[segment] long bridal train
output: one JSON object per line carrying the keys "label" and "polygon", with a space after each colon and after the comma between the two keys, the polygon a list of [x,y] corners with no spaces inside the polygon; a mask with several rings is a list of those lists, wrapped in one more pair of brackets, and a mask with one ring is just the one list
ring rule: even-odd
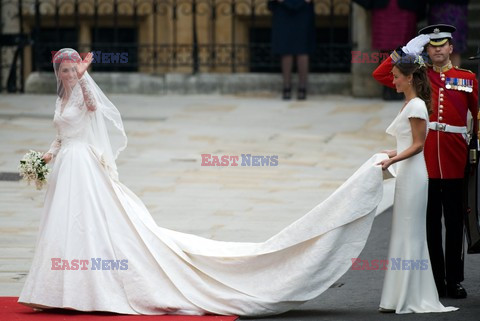
{"label": "long bridal train", "polygon": [[[55,162],[51,176],[33,262],[19,301],[30,306],[70,308],[83,311],[107,311],[128,314],[229,314],[250,316],[276,314],[289,310],[319,295],[327,289],[351,267],[351,259],[359,256],[367,240],[377,208],[382,198],[384,172],[376,163],[386,158],[386,154],[376,154],[368,160],[328,198],[305,215],[266,241],[260,243],[228,242],[216,241],[159,227],[139,198],[115,178],[110,176],[91,146],[82,142],[72,141],[63,146]],[[123,270],[73,270],[52,270],[52,257],[66,260],[98,258],[109,260],[128,260],[128,268]]]}

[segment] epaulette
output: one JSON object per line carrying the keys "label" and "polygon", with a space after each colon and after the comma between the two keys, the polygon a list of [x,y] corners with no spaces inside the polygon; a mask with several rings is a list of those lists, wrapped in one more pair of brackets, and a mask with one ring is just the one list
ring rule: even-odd
{"label": "epaulette", "polygon": [[453,67],[457,70],[468,72],[473,74],[474,73],[470,70],[461,68],[457,66],[455,66]]}
{"label": "epaulette", "polygon": [[397,63],[399,59],[400,61],[401,56],[404,55],[403,51],[402,51],[399,46],[399,48],[398,48],[391,53],[390,57],[391,57],[393,62],[396,63]]}

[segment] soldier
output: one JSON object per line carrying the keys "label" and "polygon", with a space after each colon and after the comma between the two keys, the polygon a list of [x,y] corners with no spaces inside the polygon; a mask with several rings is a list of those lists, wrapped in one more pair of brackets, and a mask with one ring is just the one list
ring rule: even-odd
{"label": "soldier", "polygon": [[[454,50],[451,43],[452,33],[457,29],[453,26],[440,24],[426,27],[420,30],[419,33],[429,35],[430,41],[426,48],[432,64],[428,69],[428,74],[432,88],[432,106],[433,112],[430,117],[429,132],[424,149],[425,156],[429,178],[429,191],[427,211],[427,238],[432,268],[438,291],[440,296],[447,296],[455,298],[466,298],[467,294],[460,282],[464,280],[464,235],[463,190],[465,169],[468,159],[467,124],[467,112],[471,113],[473,118],[477,119],[478,108],[477,81],[474,73],[451,65],[450,56]],[[446,232],[445,255],[443,251],[442,240],[442,213],[444,219]],[[474,132],[477,132],[477,122],[474,122]]]}
{"label": "soldier", "polygon": [[[472,115],[473,119],[477,119],[478,107],[477,81],[474,73],[451,65],[450,58],[453,48],[451,43],[452,33],[456,30],[454,26],[440,24],[426,27],[419,31],[420,35],[412,40],[404,47],[393,52],[389,59],[394,63],[405,54],[421,54],[425,45],[432,64],[428,66],[428,75],[432,90],[432,113],[430,117],[429,130],[424,147],[425,158],[429,179],[429,190],[427,212],[427,239],[432,269],[438,292],[440,297],[448,296],[454,298],[466,298],[467,293],[460,283],[464,278],[463,247],[464,241],[463,184],[465,169],[468,159],[467,127],[467,115],[469,110]],[[385,75],[384,71],[377,69],[375,78],[387,86],[393,87],[391,74]],[[444,256],[442,241],[442,214],[444,218],[446,231],[446,247]],[[386,63],[384,68],[392,68],[391,64]],[[477,122],[474,122],[474,131],[477,132]]]}

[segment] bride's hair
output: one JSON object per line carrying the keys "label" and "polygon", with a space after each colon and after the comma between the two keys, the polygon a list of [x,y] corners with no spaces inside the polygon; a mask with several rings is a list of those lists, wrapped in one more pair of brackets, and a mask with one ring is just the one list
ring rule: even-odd
{"label": "bride's hair", "polygon": [[401,59],[393,65],[398,68],[401,73],[405,76],[413,75],[412,82],[413,87],[418,97],[422,99],[425,103],[429,114],[433,113],[432,112],[431,101],[431,87],[429,79],[427,73],[427,69],[424,64],[415,60]]}

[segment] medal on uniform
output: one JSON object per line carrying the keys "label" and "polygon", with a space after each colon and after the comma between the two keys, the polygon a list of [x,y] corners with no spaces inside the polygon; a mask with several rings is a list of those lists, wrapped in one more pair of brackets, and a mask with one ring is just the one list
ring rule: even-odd
{"label": "medal on uniform", "polygon": [[446,89],[451,89],[452,86],[451,85],[452,79],[449,77],[447,77],[445,81],[446,86],[445,84]]}
{"label": "medal on uniform", "polygon": [[456,78],[446,77],[445,82],[445,87],[446,89],[450,89],[467,92],[473,92],[473,80],[458,78]]}

